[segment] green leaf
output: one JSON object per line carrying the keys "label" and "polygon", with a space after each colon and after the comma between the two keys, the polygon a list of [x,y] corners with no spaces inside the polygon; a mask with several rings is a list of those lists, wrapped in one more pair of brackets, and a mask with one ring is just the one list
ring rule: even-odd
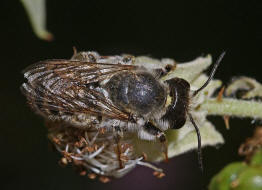
{"label": "green leaf", "polygon": [[212,61],[212,59],[210,55],[209,55],[205,57],[199,57],[192,61],[185,63],[178,63],[175,69],[162,78],[163,81],[168,80],[175,77],[183,78],[189,82],[193,81],[195,79],[202,74],[204,70],[205,70],[211,65]]}
{"label": "green leaf", "polygon": [[[171,129],[167,131],[168,147],[168,157],[171,158],[197,148],[197,137],[193,127],[189,122],[184,127],[178,130],[173,130]],[[165,158],[162,150],[164,145],[158,142],[147,141],[139,139],[135,137],[133,140],[134,149],[139,156],[144,152],[147,156],[148,161],[152,161],[156,162],[163,161]],[[203,126],[200,127],[200,130],[202,138],[202,146],[213,146],[224,142],[223,138],[220,133],[216,131],[214,127],[211,123],[206,121]]]}

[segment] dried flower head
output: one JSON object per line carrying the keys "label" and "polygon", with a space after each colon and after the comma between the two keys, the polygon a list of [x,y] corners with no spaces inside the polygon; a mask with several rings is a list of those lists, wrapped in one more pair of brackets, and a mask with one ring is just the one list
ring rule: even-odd
{"label": "dried flower head", "polygon": [[[144,162],[144,156],[135,154],[131,141],[127,138],[119,140],[110,132],[107,132],[99,130],[94,130],[93,128],[83,129],[73,127],[60,123],[48,123],[48,136],[49,140],[53,143],[56,149],[61,153],[62,157],[61,162],[65,165],[69,164],[73,164],[79,171],[80,175],[84,175],[87,170],[88,172],[88,177],[92,179],[96,178],[96,175],[102,176],[117,177],[115,178],[121,177],[132,169],[137,165],[142,165],[153,169],[153,170],[161,173],[163,171],[159,169],[148,163]],[[100,181],[107,182],[107,178],[100,178]]]}

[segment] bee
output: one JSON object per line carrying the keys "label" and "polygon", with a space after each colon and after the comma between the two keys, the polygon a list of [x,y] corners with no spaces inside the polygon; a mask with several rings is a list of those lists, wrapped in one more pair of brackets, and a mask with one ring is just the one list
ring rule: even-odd
{"label": "bee", "polygon": [[24,76],[28,81],[22,84],[21,89],[27,99],[29,104],[35,112],[50,121],[57,122],[62,122],[80,129],[104,129],[120,136],[124,135],[126,131],[136,133],[140,139],[152,141],[158,140],[163,143],[166,143],[165,131],[169,129],[178,129],[184,126],[187,119],[191,121],[197,133],[198,139],[198,151],[200,168],[202,168],[201,143],[201,138],[199,130],[190,113],[189,108],[191,99],[207,86],[213,77],[215,72],[225,53],[222,54],[216,62],[207,81],[198,90],[194,91],[190,89],[190,85],[186,80],[177,77],[164,81],[160,79],[176,68],[175,61],[164,59],[158,65],[145,62],[137,62],[135,57],[130,55],[116,56],[101,56],[96,52],[82,52],[76,53],[76,51],[71,59],[57,59],[42,61],[30,66],[24,70]]}

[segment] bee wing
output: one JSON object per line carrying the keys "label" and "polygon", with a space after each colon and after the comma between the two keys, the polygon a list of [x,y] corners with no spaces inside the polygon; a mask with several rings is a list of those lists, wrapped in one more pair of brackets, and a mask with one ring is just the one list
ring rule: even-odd
{"label": "bee wing", "polygon": [[28,80],[28,82],[32,83],[40,81],[47,81],[57,76],[62,79],[66,79],[71,82],[78,84],[87,84],[101,81],[108,78],[118,72],[126,70],[132,70],[138,67],[137,66],[131,65],[118,64],[104,63],[89,62],[74,60],[47,60],[32,65],[27,68],[23,71],[24,75]]}
{"label": "bee wing", "polygon": [[118,72],[135,69],[137,66],[129,65],[117,64],[97,63],[85,62],[74,60],[47,60],[33,65],[24,70],[24,76],[28,81],[22,85],[21,89],[27,98],[29,103],[34,110],[45,117],[49,118],[53,116],[59,117],[63,120],[63,115],[77,115],[81,114],[103,116],[123,120],[129,120],[129,113],[126,113],[117,108],[107,97],[105,90],[99,87],[95,88],[92,84],[106,80]]}

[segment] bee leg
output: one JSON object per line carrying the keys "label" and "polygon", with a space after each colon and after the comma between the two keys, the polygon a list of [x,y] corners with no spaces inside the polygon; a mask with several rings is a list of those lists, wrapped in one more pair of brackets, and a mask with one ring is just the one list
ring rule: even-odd
{"label": "bee leg", "polygon": [[94,52],[77,52],[75,48],[73,49],[74,51],[74,53],[72,57],[71,56],[71,60],[74,60],[88,62],[96,62],[97,58],[99,57],[98,53]]}
{"label": "bee leg", "polygon": [[77,49],[74,45],[73,47],[73,56],[74,58],[77,54]]}
{"label": "bee leg", "polygon": [[167,140],[165,134],[165,133],[155,126],[150,122],[147,122],[144,126],[145,131],[152,135],[154,135],[160,142],[161,144],[162,142],[162,147],[165,158],[166,163],[168,160],[168,155]]}
{"label": "bee leg", "polygon": [[120,169],[124,168],[123,163],[121,159],[122,152],[121,150],[121,146],[120,139],[122,138],[117,132],[114,136],[115,141],[116,143],[116,147],[115,152],[116,152],[119,164],[119,169]]}
{"label": "bee leg", "polygon": [[154,70],[155,73],[158,78],[160,78],[165,76],[176,69],[176,62],[174,60],[170,59],[162,59],[161,62],[162,67]]}
{"label": "bee leg", "polygon": [[87,53],[83,52],[79,52],[79,53],[75,50],[77,49],[73,49],[74,52],[72,58],[71,56],[71,60],[86,61],[88,61]]}
{"label": "bee leg", "polygon": [[156,137],[161,143],[166,141],[166,138],[164,132],[162,131],[151,123],[152,122],[146,122],[143,128],[147,133]]}
{"label": "bee leg", "polygon": [[121,142],[120,141],[122,137],[123,139],[123,131],[121,127],[120,126],[120,122],[119,120],[115,120],[112,126],[113,130],[114,138],[116,145],[115,152],[116,152],[119,164],[119,167],[120,169],[124,167],[123,163],[121,158],[122,154]]}
{"label": "bee leg", "polygon": [[113,126],[113,134],[114,132],[115,136],[118,136],[122,138],[123,136],[123,128],[120,127],[120,121],[119,120],[115,120],[113,123],[112,128]]}

